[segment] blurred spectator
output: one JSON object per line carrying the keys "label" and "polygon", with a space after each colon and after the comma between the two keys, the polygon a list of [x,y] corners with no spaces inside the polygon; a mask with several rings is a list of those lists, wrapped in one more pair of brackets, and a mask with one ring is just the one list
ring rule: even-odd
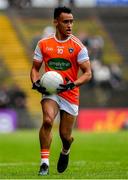
{"label": "blurred spectator", "polygon": [[43,30],[41,37],[42,38],[43,38],[47,37],[55,32],[55,28],[52,26],[46,26]]}
{"label": "blurred spectator", "polygon": [[84,30],[79,30],[78,33],[77,37],[78,35],[78,37],[84,45],[88,48],[90,47],[90,38],[87,32],[83,31]]}
{"label": "blurred spectator", "polygon": [[61,6],[63,6],[63,0],[58,0],[58,4],[59,8]]}
{"label": "blurred spectator", "polygon": [[111,89],[112,87],[111,83],[111,79],[112,75],[111,77],[111,72],[108,66],[103,64],[99,61],[98,60],[94,60],[93,62],[92,60],[92,71],[93,69],[94,80],[96,84],[97,85],[104,89]]}
{"label": "blurred spectator", "polygon": [[37,43],[41,38],[41,33],[40,32],[36,32],[36,33],[32,40],[31,47],[33,51],[35,50]]}
{"label": "blurred spectator", "polygon": [[58,0],[58,6],[70,6],[72,9],[75,5],[75,0]]}
{"label": "blurred spectator", "polygon": [[7,94],[9,98],[9,102],[7,106],[5,107],[10,108],[14,108],[17,114],[18,119],[17,126],[19,128],[33,128],[35,127],[35,123],[33,122],[31,117],[26,107],[26,95],[18,86],[14,84],[11,88],[8,89]]}
{"label": "blurred spectator", "polygon": [[26,94],[16,85],[14,85],[10,88],[5,85],[2,85],[0,88],[0,108],[13,108],[17,109],[19,108],[21,109],[26,108]]}
{"label": "blurred spectator", "polygon": [[87,48],[89,53],[90,60],[101,59],[102,59],[103,52],[104,42],[103,38],[102,37],[98,35],[96,36],[92,36],[88,35],[88,33],[82,30],[79,30],[78,33],[78,37]]}
{"label": "blurred spectator", "polygon": [[95,97],[97,101],[97,104],[100,106],[104,106],[108,105],[108,103],[112,95],[111,90],[112,90],[111,77],[112,79],[111,72],[109,66],[106,65],[101,62],[102,61],[97,60],[93,60],[92,63],[92,67],[93,75],[94,85],[96,85],[92,87],[94,87]]}
{"label": "blurred spectator", "polygon": [[8,0],[9,6],[9,7],[13,7],[14,5],[14,0]]}
{"label": "blurred spectator", "polygon": [[91,46],[89,46],[91,53],[90,54],[90,58],[91,60],[100,59],[101,61],[103,53],[104,41],[102,37],[98,35],[97,36],[91,37],[90,40],[90,44],[89,45]]}
{"label": "blurred spectator", "polygon": [[8,0],[9,6],[15,8],[24,8],[30,6],[31,6],[31,0]]}
{"label": "blurred spectator", "polygon": [[[89,58],[91,56],[91,52],[90,41],[91,38],[87,32],[83,30],[79,30],[77,36],[80,40],[86,47],[88,50]],[[90,60],[91,60],[91,59],[90,58]]]}
{"label": "blurred spectator", "polygon": [[113,63],[114,64],[111,64],[110,68],[112,76],[111,82],[113,86],[113,88],[118,89],[119,87],[119,90],[121,86],[122,88],[122,85],[121,85],[123,81],[121,69],[120,68],[117,64]]}
{"label": "blurred spectator", "polygon": [[37,43],[40,39],[47,37],[55,32],[55,30],[53,26],[47,26],[44,28],[42,33],[38,32],[36,33],[32,40],[32,50],[35,50]]}
{"label": "blurred spectator", "polygon": [[8,107],[10,99],[7,92],[7,87],[3,85],[0,89],[0,108],[4,108]]}
{"label": "blurred spectator", "polygon": [[26,108],[26,95],[17,85],[13,85],[8,91],[8,94],[10,98],[10,101],[9,106],[14,108],[18,108],[16,109],[20,108],[21,109]]}
{"label": "blurred spectator", "polygon": [[75,5],[75,1],[73,0],[69,0],[69,5],[72,9]]}
{"label": "blurred spectator", "polygon": [[121,81],[122,77],[122,73],[121,70],[117,64],[113,63],[112,65],[111,63],[110,69],[111,67],[111,71],[115,79],[118,79],[116,80]]}
{"label": "blurred spectator", "polygon": [[95,83],[94,83],[97,87],[97,85],[101,87],[102,89],[106,89],[106,88],[110,90],[120,90],[124,88],[125,86],[123,82],[122,74],[121,70],[117,64],[112,64],[109,66],[108,66],[104,64],[100,61],[99,60],[95,60],[93,61],[92,62],[92,69]]}

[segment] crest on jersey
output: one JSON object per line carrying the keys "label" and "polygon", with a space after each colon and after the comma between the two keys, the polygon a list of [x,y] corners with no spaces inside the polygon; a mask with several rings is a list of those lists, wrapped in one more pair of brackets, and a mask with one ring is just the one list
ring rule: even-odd
{"label": "crest on jersey", "polygon": [[68,48],[70,54],[71,53],[74,51],[74,48]]}

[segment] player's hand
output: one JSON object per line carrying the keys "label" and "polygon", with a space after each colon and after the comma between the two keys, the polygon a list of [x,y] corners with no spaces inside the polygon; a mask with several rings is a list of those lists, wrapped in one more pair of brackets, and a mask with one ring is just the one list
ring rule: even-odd
{"label": "player's hand", "polygon": [[69,82],[71,81],[67,82],[67,84],[62,84],[58,85],[61,87],[57,88],[57,93],[59,93],[69,90],[71,90],[75,88],[75,86],[74,82]]}
{"label": "player's hand", "polygon": [[41,86],[40,84],[40,80],[37,80],[37,81],[33,83],[32,88],[32,89],[36,90],[42,94],[49,95],[49,94],[46,90],[46,88]]}

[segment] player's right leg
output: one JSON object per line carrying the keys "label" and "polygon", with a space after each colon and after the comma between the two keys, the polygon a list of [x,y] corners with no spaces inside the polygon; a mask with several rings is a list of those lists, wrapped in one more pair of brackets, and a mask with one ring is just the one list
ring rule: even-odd
{"label": "player's right leg", "polygon": [[51,99],[44,99],[41,101],[43,116],[43,121],[42,125],[40,129],[39,136],[40,141],[41,157],[41,163],[39,173],[39,175],[47,175],[49,172],[49,155],[50,147],[52,139],[52,135],[51,132],[54,120],[58,112],[58,106],[57,102]]}

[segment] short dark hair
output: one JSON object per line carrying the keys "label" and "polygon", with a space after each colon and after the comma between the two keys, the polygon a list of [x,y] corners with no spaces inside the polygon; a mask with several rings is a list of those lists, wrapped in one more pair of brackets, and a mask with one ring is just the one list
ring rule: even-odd
{"label": "short dark hair", "polygon": [[58,7],[54,9],[54,19],[57,19],[60,15],[62,13],[68,13],[68,14],[72,13],[71,9],[67,7],[63,6],[65,7]]}

